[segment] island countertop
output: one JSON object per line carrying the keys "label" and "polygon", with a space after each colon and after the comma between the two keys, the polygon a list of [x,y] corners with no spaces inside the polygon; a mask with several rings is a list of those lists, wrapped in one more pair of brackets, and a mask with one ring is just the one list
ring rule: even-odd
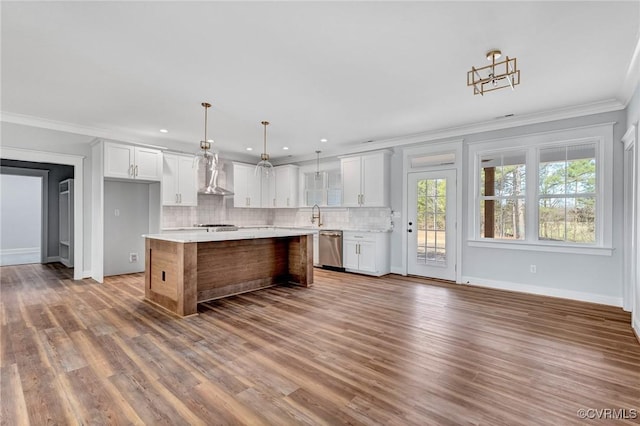
{"label": "island countertop", "polygon": [[308,287],[313,284],[313,230],[261,229],[248,229],[235,231],[205,232],[185,232],[145,235],[145,300],[181,316],[196,314],[198,303],[287,283]]}
{"label": "island countertop", "polygon": [[191,232],[187,231],[162,234],[144,234],[143,238],[181,243],[206,242],[242,240],[266,238],[293,237],[297,236],[312,235],[315,231],[301,229],[297,230],[289,229],[240,229],[236,231],[206,232]]}

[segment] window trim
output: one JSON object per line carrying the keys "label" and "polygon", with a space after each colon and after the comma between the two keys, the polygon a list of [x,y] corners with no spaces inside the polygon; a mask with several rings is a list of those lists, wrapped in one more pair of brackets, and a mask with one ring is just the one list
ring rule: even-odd
{"label": "window trim", "polygon": [[[612,243],[613,219],[613,128],[614,122],[595,125],[498,139],[469,143],[469,169],[472,171],[469,176],[468,207],[468,245],[475,247],[505,248],[525,250],[603,255],[611,255],[613,251]],[[537,205],[539,196],[538,192],[539,174],[538,170],[540,150],[544,148],[586,143],[596,142],[596,154],[597,203],[596,212],[596,243],[549,242],[539,240],[539,215]],[[519,149],[526,151],[527,189],[525,196],[526,209],[525,240],[497,240],[480,237],[480,190],[481,156]]]}

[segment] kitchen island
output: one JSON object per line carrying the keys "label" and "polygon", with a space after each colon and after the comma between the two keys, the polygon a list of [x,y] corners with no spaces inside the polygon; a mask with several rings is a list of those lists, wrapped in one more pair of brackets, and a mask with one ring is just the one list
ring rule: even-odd
{"label": "kitchen island", "polygon": [[274,229],[264,230],[247,230],[207,233],[187,232],[145,235],[145,299],[178,315],[185,316],[197,313],[197,303],[264,288],[284,283],[291,283],[306,287],[313,283],[313,240],[311,231]]}

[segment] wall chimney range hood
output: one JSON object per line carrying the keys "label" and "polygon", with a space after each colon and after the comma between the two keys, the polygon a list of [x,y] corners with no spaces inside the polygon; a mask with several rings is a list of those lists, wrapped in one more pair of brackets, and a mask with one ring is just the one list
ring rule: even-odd
{"label": "wall chimney range hood", "polygon": [[219,160],[218,153],[207,152],[201,159],[200,164],[204,166],[204,185],[199,187],[198,193],[202,194],[219,195],[233,195],[233,192],[218,185],[218,181],[222,166],[221,162]]}

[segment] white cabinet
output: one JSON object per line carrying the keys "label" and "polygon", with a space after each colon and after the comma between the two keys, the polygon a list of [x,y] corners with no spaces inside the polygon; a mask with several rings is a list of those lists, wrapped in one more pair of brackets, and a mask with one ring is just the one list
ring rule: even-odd
{"label": "white cabinet", "polygon": [[390,167],[390,151],[379,151],[355,156],[341,157],[342,193],[342,205],[346,207],[389,207]]}
{"label": "white cabinet", "polygon": [[170,206],[197,206],[197,170],[194,166],[194,157],[189,155],[170,153],[165,152],[163,156],[162,202],[163,205]]}
{"label": "white cabinet", "polygon": [[234,189],[234,207],[252,207],[257,208],[261,207],[261,194],[262,190],[261,185],[260,174],[255,174],[255,165],[252,165],[233,162]]}
{"label": "white cabinet", "polygon": [[74,261],[74,179],[67,179],[59,182],[59,255],[61,263],[68,267],[73,267]]}
{"label": "white cabinet", "polygon": [[132,179],[150,181],[162,181],[162,152],[158,149],[106,142],[104,144],[104,178]]}
{"label": "white cabinet", "polygon": [[390,273],[390,260],[389,258],[390,234],[385,232],[365,232],[343,231],[343,265],[346,271],[378,276],[380,276]]}
{"label": "white cabinet", "polygon": [[275,167],[275,190],[274,203],[273,207],[279,208],[298,207],[298,193],[299,169],[297,166],[289,165]]}
{"label": "white cabinet", "polygon": [[260,180],[261,186],[261,191],[260,198],[261,200],[260,207],[267,208],[276,207],[276,175],[277,173],[276,168],[273,168],[267,177],[259,173],[258,179]]}
{"label": "white cabinet", "polygon": [[298,166],[289,165],[274,167],[267,179],[260,173],[255,174],[255,165],[251,165],[242,163],[233,163],[234,177],[234,207],[241,207],[266,208],[276,208],[297,207],[299,174],[298,176]]}

